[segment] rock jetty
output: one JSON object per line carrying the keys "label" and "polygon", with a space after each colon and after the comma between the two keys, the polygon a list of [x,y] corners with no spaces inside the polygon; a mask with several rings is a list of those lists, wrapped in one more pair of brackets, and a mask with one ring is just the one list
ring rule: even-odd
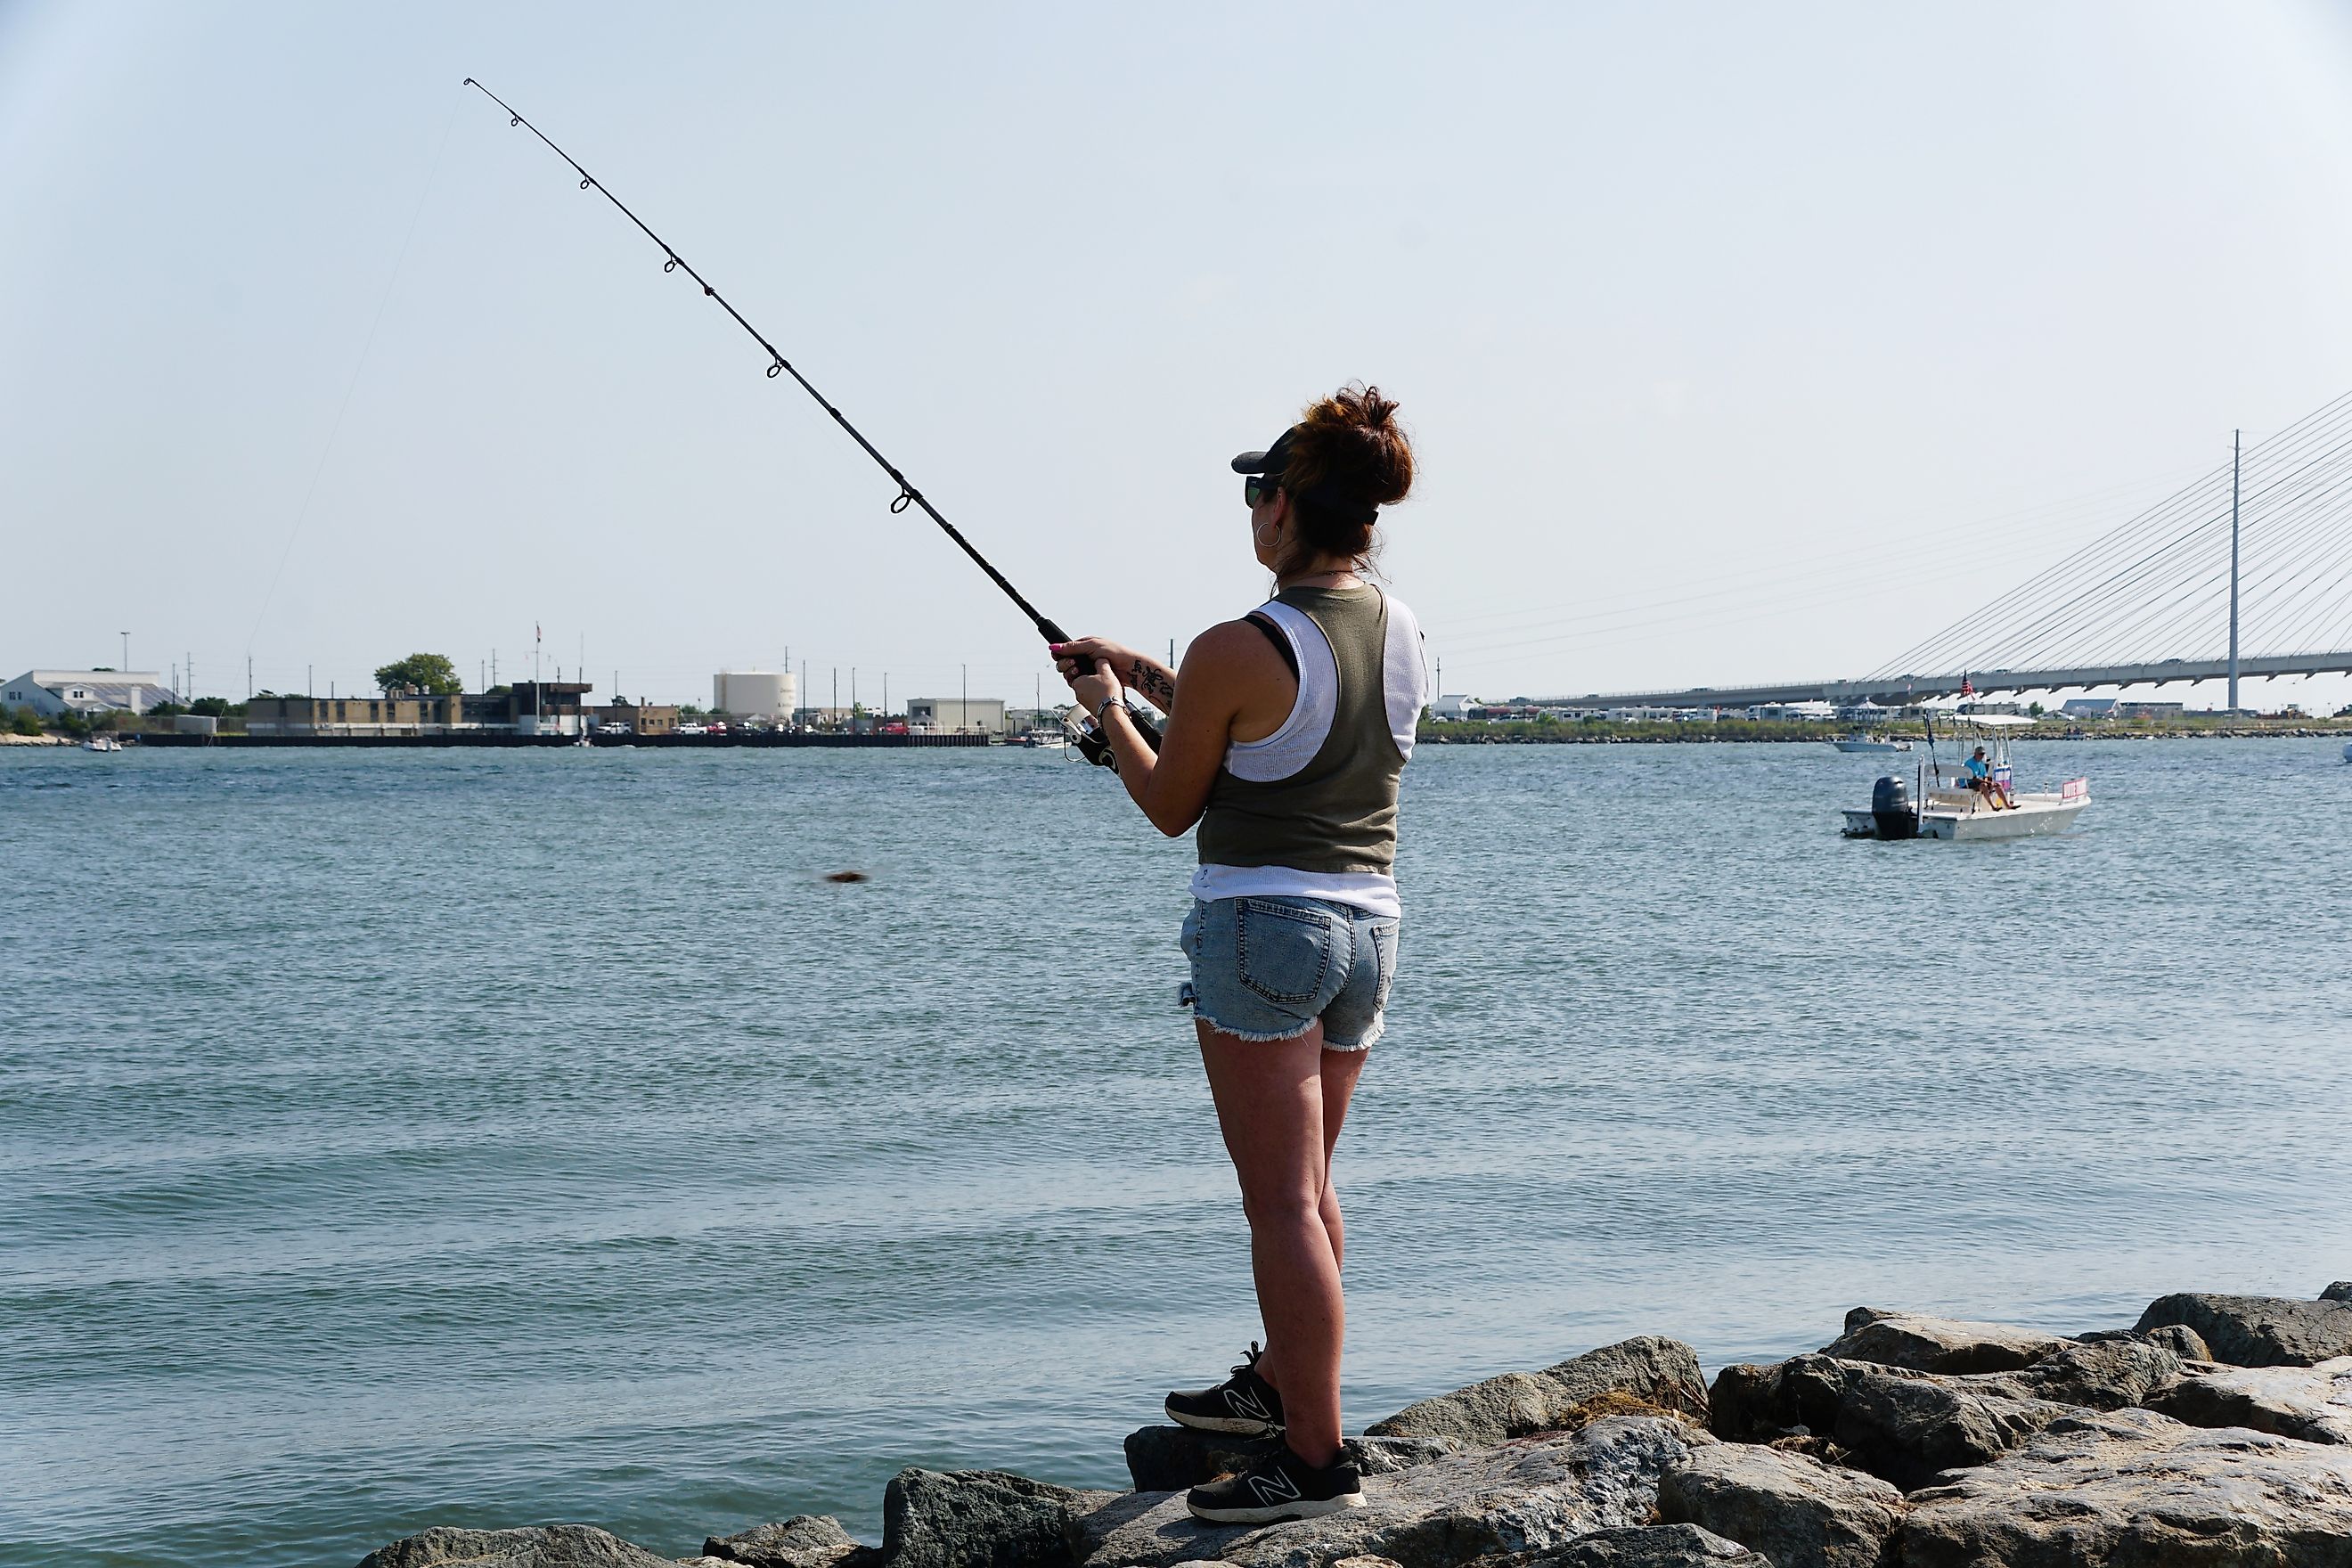
{"label": "rock jetty", "polygon": [[1725,1366],[1709,1386],[1689,1346],[1651,1336],[1606,1346],[1536,1371],[1505,1373],[1406,1407],[1349,1443],[1365,1475],[1365,1508],[1272,1527],[1217,1527],[1190,1518],[1183,1489],[1250,1462],[1269,1442],[1148,1426],[1126,1440],[1133,1491],[1083,1491],[1001,1471],[903,1471],[886,1489],[880,1545],[861,1544],[834,1518],[801,1516],[707,1540],[702,1557],[673,1561],[584,1524],[499,1531],[431,1530],[372,1552],[358,1568],[2352,1568],[2352,1281],[2309,1300],[2193,1293],[2156,1300],[2133,1329],[2066,1337],[1999,1324],[1857,1308],[1822,1350],[1774,1363]]}

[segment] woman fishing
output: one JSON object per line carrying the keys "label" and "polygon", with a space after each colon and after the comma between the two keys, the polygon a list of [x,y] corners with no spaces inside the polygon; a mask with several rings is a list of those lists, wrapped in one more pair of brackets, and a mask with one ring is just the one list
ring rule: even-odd
{"label": "woman fishing", "polygon": [[[1239,456],[1255,558],[1275,574],[1274,597],[1243,617],[1213,626],[1192,642],[1178,670],[1103,638],[1077,638],[1055,649],[1076,695],[1102,728],[1126,789],[1150,823],[1171,837],[1198,826],[1199,865],[1181,939],[1192,975],[1186,991],[1224,1142],[1239,1178],[1265,1340],[1216,1387],[1168,1395],[1167,1415],[1194,1428],[1245,1435],[1283,1434],[1285,1444],[1242,1473],[1192,1490],[1190,1511],[1209,1521],[1263,1523],[1361,1506],[1360,1478],[1340,1446],[1343,1221],[1331,1173],[1331,1153],[1387,1003],[1397,961],[1401,908],[1393,877],[1399,783],[1429,690],[1417,624],[1406,606],[1369,581],[1379,508],[1406,497],[1414,470],[1408,440],[1377,388],[1350,386],[1316,403],[1266,450]],[[1121,689],[1130,687],[1169,715],[1156,755],[1126,713]]]}

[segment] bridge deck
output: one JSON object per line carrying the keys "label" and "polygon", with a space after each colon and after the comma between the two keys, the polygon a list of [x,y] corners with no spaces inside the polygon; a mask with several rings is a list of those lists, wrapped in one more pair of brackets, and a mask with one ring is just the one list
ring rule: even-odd
{"label": "bridge deck", "polygon": [[[1814,701],[1847,704],[1874,700],[1886,705],[1960,694],[1964,679],[1978,694],[2111,686],[2126,687],[2227,679],[2231,669],[2227,659],[2168,660],[2162,663],[2020,670],[1999,670],[1748,687],[1695,688],[1676,690],[1606,693],[1538,699],[1541,705],[1590,708],[1625,707],[1730,707]],[[2327,673],[2352,673],[2352,650],[2240,658],[2241,679]]]}

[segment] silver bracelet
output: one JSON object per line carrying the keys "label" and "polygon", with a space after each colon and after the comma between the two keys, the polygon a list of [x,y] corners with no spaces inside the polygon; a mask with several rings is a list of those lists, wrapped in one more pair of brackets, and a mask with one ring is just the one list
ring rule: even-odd
{"label": "silver bracelet", "polygon": [[1108,711],[1118,702],[1119,694],[1114,691],[1094,711],[1094,717],[1098,728],[1102,728],[1105,723],[1105,717]]}

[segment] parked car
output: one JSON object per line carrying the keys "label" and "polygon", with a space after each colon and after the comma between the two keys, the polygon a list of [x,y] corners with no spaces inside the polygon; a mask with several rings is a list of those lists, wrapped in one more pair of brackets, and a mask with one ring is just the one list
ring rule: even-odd
{"label": "parked car", "polygon": [[723,721],[714,721],[706,727],[709,733],[718,735],[722,735],[730,732],[728,725]]}
{"label": "parked car", "polygon": [[675,732],[683,735],[701,735],[707,732],[706,726],[698,722],[691,721],[683,721],[677,725]]}
{"label": "parked car", "polygon": [[633,733],[632,727],[625,723],[614,721],[600,724],[597,728],[597,732],[605,735],[625,735]]}

